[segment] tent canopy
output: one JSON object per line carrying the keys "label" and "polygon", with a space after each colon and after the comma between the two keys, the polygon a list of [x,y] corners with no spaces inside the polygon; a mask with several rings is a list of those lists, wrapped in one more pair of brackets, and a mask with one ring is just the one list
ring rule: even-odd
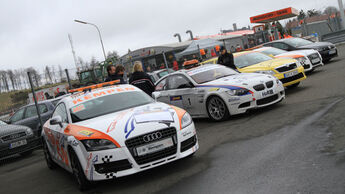
{"label": "tent canopy", "polygon": [[193,40],[192,42],[186,49],[179,53],[175,54],[176,58],[180,58],[187,55],[195,54],[199,52],[199,49],[208,49],[213,48],[218,45],[222,45],[223,43],[219,41],[213,39],[207,38],[209,39]]}

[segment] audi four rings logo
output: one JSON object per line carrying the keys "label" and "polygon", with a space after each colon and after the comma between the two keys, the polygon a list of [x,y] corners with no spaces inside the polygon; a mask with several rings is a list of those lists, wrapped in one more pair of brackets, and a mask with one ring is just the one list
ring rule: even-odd
{"label": "audi four rings logo", "polygon": [[160,132],[154,132],[156,133],[152,133],[144,136],[143,138],[144,142],[149,142],[160,139],[162,137],[162,133]]}

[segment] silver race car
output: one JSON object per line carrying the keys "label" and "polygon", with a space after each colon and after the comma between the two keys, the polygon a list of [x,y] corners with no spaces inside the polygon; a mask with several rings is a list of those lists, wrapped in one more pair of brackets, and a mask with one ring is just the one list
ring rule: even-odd
{"label": "silver race car", "polygon": [[278,79],[273,76],[269,75],[254,73],[239,73],[231,69],[221,65],[208,64],[199,67],[187,70],[181,70],[161,78],[156,85],[156,91],[152,94],[157,100],[177,106],[186,110],[194,117],[208,117],[216,121],[226,120],[231,115],[244,113],[249,109],[263,107],[277,103],[281,101],[285,98],[285,93],[283,85]]}

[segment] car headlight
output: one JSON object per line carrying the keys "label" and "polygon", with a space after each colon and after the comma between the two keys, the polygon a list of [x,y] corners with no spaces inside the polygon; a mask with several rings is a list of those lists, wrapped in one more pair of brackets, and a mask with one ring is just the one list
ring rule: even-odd
{"label": "car headlight", "polygon": [[110,141],[105,139],[89,139],[85,140],[81,140],[81,141],[85,147],[87,151],[98,151],[100,150],[113,149],[118,147]]}
{"label": "car headlight", "polygon": [[26,131],[26,133],[28,136],[33,135],[33,131],[29,128],[27,128]]}
{"label": "car headlight", "polygon": [[181,127],[184,128],[188,126],[192,123],[192,119],[188,112],[185,112],[185,113],[182,118],[181,121]]}
{"label": "car headlight", "polygon": [[231,89],[226,91],[229,95],[236,96],[240,96],[245,95],[251,92],[250,91],[250,90],[243,88],[239,88],[241,89],[233,89],[233,90]]}
{"label": "car headlight", "polygon": [[261,71],[256,71],[253,73],[257,73],[266,74],[273,75],[276,73],[274,71],[270,70],[259,70]]}

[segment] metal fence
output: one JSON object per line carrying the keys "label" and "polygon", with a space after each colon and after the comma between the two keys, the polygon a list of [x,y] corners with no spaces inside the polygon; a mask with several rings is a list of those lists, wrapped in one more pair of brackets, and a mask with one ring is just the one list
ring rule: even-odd
{"label": "metal fence", "polygon": [[345,42],[345,30],[341,30],[334,32],[323,35],[322,34],[321,40],[324,41],[334,43],[338,43]]}

